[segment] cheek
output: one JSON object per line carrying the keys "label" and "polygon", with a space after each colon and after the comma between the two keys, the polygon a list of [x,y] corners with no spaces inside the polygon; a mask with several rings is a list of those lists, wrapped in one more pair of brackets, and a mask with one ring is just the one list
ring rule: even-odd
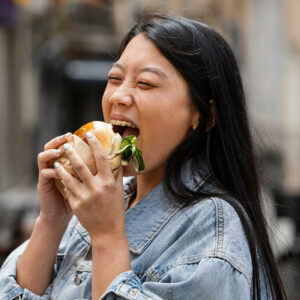
{"label": "cheek", "polygon": [[165,116],[161,119],[157,114],[157,118],[153,120],[149,121],[149,126],[146,127],[143,133],[141,144],[142,149],[145,160],[153,162],[165,161],[174,150],[182,141],[185,137],[187,133],[187,128],[186,124],[176,122],[176,116],[171,118]]}
{"label": "cheek", "polygon": [[108,117],[110,113],[111,107],[111,105],[109,99],[108,101],[109,97],[107,92],[104,92],[102,99],[101,106],[102,104],[102,110],[104,118],[104,121],[109,122]]}

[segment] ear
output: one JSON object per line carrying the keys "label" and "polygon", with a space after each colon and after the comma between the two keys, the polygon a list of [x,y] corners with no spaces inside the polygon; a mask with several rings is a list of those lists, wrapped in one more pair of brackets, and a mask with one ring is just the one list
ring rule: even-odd
{"label": "ear", "polygon": [[209,100],[209,101],[211,113],[211,122],[208,127],[208,130],[212,128],[216,125],[216,110],[215,101],[213,99]]}
{"label": "ear", "polygon": [[196,109],[192,118],[192,129],[195,130],[196,130],[199,124],[200,120],[200,115],[198,111]]}

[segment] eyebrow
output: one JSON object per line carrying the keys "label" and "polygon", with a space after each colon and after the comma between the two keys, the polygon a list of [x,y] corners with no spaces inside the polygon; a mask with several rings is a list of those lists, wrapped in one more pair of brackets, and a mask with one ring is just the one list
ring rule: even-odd
{"label": "eyebrow", "polygon": [[[162,77],[168,78],[167,77],[167,75],[159,69],[155,67],[146,67],[139,69],[138,73],[147,72],[151,72],[156,74]],[[111,66],[114,67],[116,67],[120,69],[124,72],[125,72],[125,68],[119,63],[115,63]]]}

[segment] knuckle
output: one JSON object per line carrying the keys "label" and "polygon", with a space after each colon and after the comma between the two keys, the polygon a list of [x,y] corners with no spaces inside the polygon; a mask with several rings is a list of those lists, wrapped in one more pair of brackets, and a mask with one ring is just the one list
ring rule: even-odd
{"label": "knuckle", "polygon": [[82,193],[80,197],[82,201],[83,202],[87,202],[89,198],[87,194],[83,193]]}
{"label": "knuckle", "polygon": [[45,179],[50,178],[54,175],[50,173],[49,170],[43,169],[40,171],[40,177]]}
{"label": "knuckle", "polygon": [[103,186],[106,191],[110,191],[109,192],[114,190],[115,186],[114,182],[110,180],[108,181],[106,181],[103,185]]}
{"label": "knuckle", "polygon": [[107,160],[107,157],[104,151],[98,151],[97,153],[98,159],[104,161],[102,160]]}
{"label": "knuckle", "polygon": [[77,161],[72,164],[72,165],[74,169],[79,170],[81,170],[85,167],[79,162]]}
{"label": "knuckle", "polygon": [[93,194],[96,196],[100,195],[102,192],[102,190],[100,186],[94,186],[92,190]]}

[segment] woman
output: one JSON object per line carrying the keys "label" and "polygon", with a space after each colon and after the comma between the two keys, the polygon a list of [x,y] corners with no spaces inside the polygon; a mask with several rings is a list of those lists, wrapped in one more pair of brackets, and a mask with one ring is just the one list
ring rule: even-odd
{"label": "woman", "polygon": [[[70,146],[65,145],[65,151],[82,181],[76,180],[59,165],[54,169],[49,168],[49,162],[62,154],[54,149],[66,142],[66,135],[49,141],[38,158],[39,172],[38,192],[41,209],[30,240],[12,253],[2,268],[0,283],[0,299],[143,299],[286,299],[270,246],[260,205],[259,188],[242,84],[234,56],[226,42],[211,28],[198,22],[179,17],[148,15],[131,29],[122,44],[119,59],[111,68],[102,102],[105,121],[125,120],[137,126],[138,146],[143,152],[146,170],[137,175],[131,165],[119,170],[118,177],[114,179],[100,144],[91,133],[88,140],[97,164],[98,175],[93,176],[83,164]],[[53,178],[63,179],[67,187],[68,201],[63,201],[54,186]],[[123,194],[122,176],[131,176],[124,186]]]}

